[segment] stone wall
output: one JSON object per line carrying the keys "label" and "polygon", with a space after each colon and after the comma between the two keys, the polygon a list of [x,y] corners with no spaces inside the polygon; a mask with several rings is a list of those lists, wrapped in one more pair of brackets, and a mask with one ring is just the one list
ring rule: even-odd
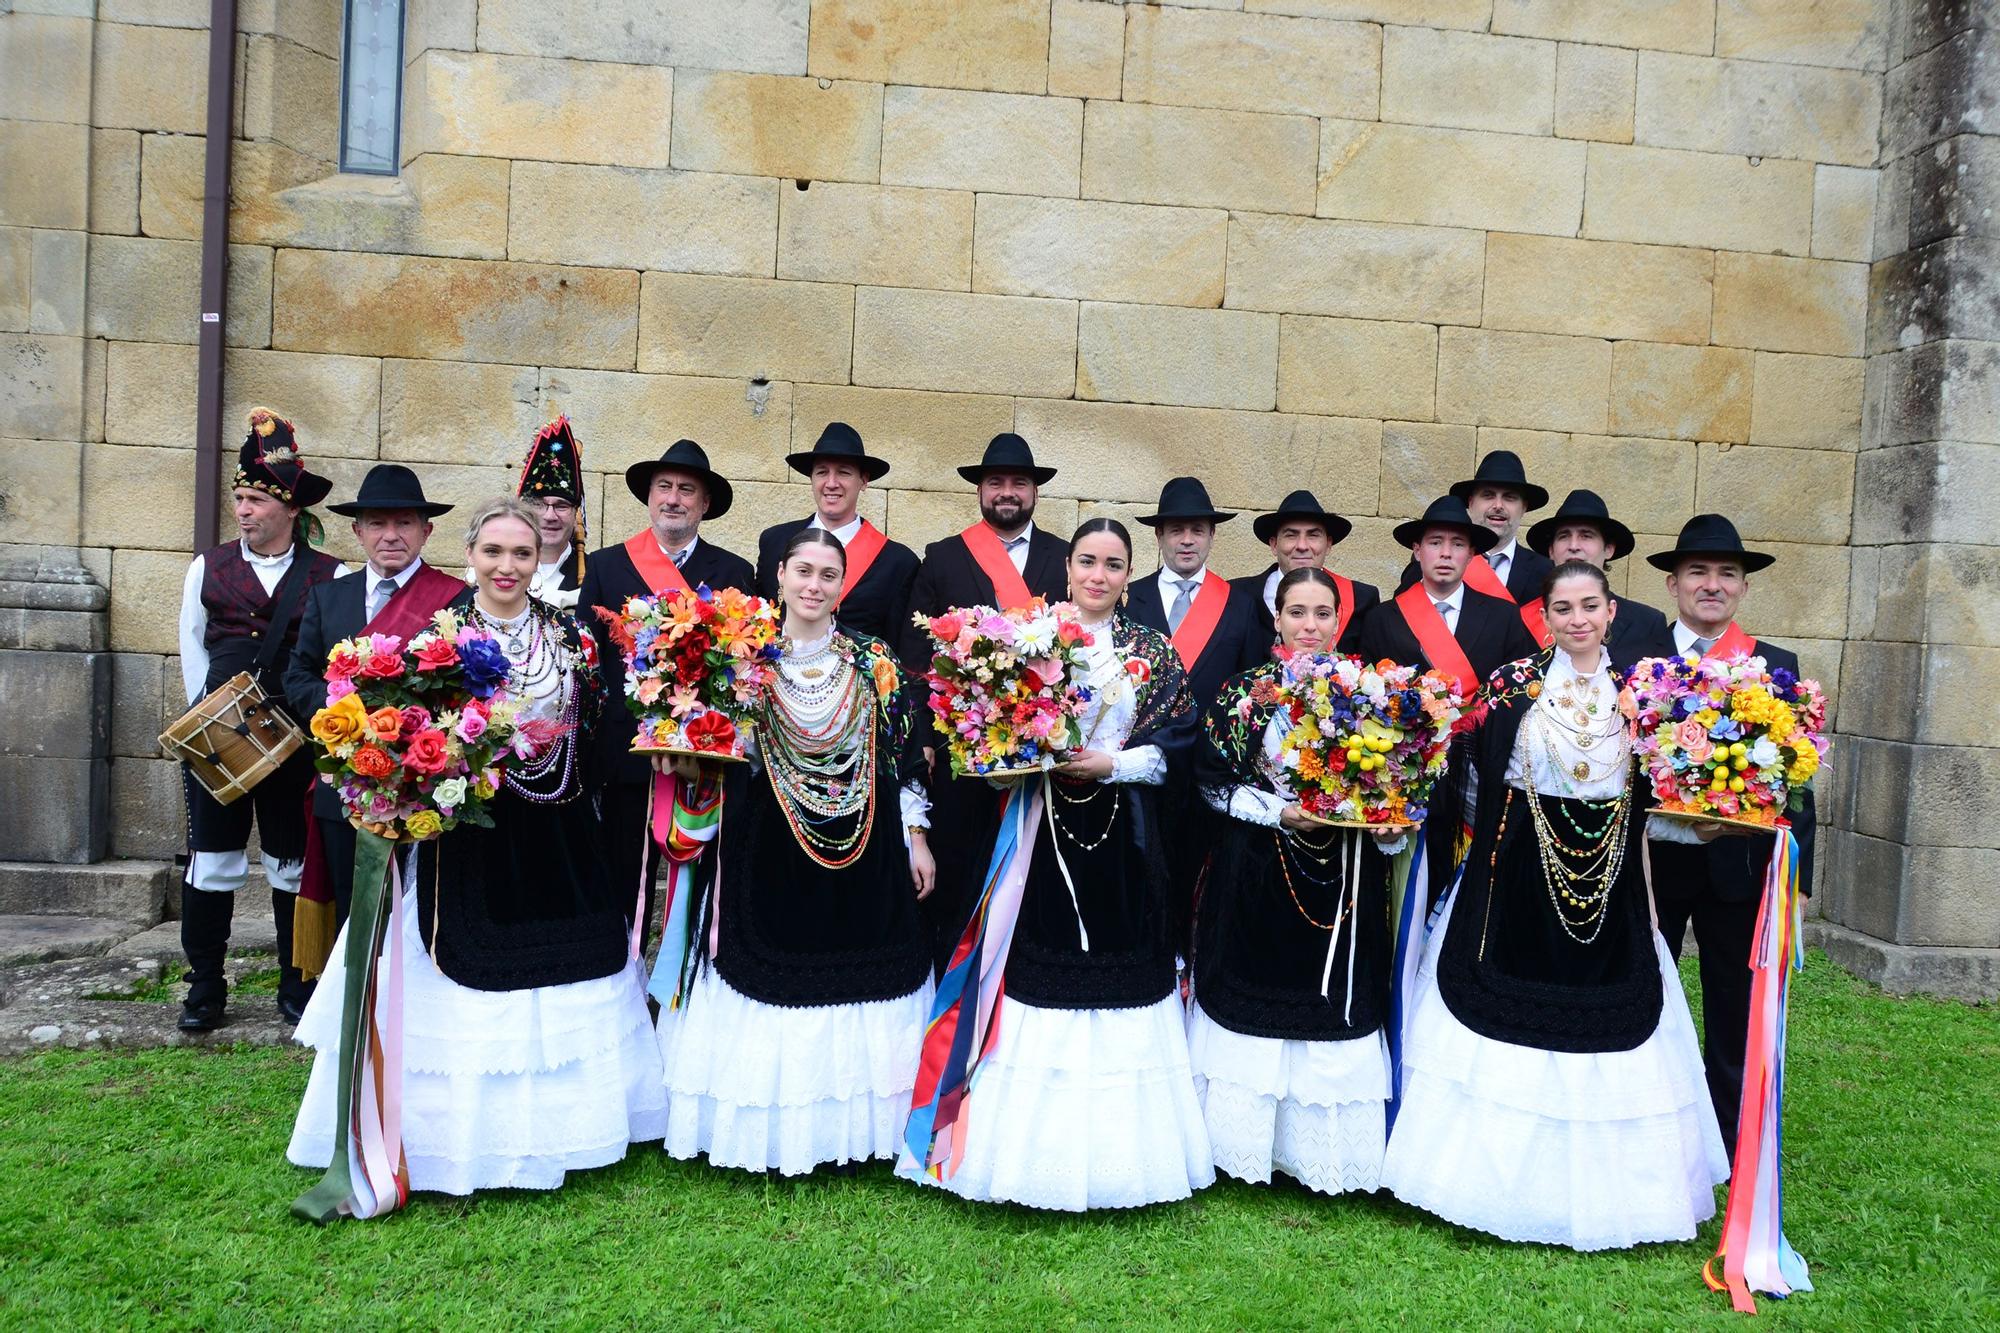
{"label": "stone wall", "polygon": [[[1888,628],[1849,570],[1909,597],[1908,551],[1928,550],[1926,571],[1978,566],[1980,533],[1917,549],[1876,523],[1907,474],[1893,451],[1856,473],[1865,391],[1958,367],[1956,400],[1978,413],[1981,342],[1887,357],[1906,337],[1870,289],[1870,261],[1909,248],[1906,196],[1943,187],[1933,127],[1907,90],[1947,85],[1987,41],[1945,0],[1199,0],[1152,5],[1050,0],[410,0],[402,175],[392,180],[335,175],[339,0],[241,4],[225,418],[263,401],[294,417],[308,453],[347,490],[377,458],[417,464],[433,493],[466,503],[505,486],[536,423],[569,412],[592,468],[591,533],[617,538],[643,522],[618,473],[688,434],[740,482],[737,510],[706,534],[736,549],[810,500],[780,460],[832,418],[852,421],[896,469],[867,497],[870,515],[915,546],[966,523],[973,506],[952,468],[1010,427],[1061,469],[1041,504],[1046,526],[1142,511],[1169,474],[1198,472],[1223,506],[1255,511],[1303,484],[1356,522],[1336,561],[1348,574],[1389,582],[1402,558],[1387,534],[1490,449],[1514,448],[1552,491],[1588,483],[1657,551],[1691,512],[1721,509],[1781,561],[1757,580],[1746,622],[1787,643],[1840,698],[1854,639]],[[111,591],[122,852],[170,848],[172,773],[151,751],[154,710],[175,694],[174,602],[189,546],[206,5],[196,0],[15,0],[0,20],[0,541],[74,543]],[[1956,263],[1981,256],[1984,202],[1976,190],[1954,200]],[[1247,573],[1263,560],[1245,521],[1223,529],[1219,567]],[[1640,599],[1662,601],[1658,575],[1634,559],[1614,579]],[[1960,531],[2000,493],[1983,473],[1974,497],[1947,502]],[[1919,444],[1935,478],[1973,446]],[[1829,792],[1829,814],[1849,828],[1845,789]],[[1935,428],[1911,440],[1988,438]]]}

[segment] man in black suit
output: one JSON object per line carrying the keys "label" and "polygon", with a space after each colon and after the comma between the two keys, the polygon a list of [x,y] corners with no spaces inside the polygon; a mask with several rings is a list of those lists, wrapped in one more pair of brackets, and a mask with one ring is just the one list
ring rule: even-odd
{"label": "man in black suit", "polygon": [[[1274,511],[1257,516],[1252,527],[1257,537],[1271,548],[1275,561],[1262,572],[1232,580],[1232,585],[1245,593],[1257,618],[1258,660],[1265,658],[1275,643],[1275,590],[1282,575],[1296,568],[1324,568],[1329,551],[1350,533],[1351,522],[1327,510],[1308,490],[1296,490]],[[1335,649],[1344,654],[1358,651],[1360,627],[1380,599],[1376,586],[1334,575],[1341,594],[1352,593],[1351,602],[1338,608],[1344,624],[1336,639]]]}
{"label": "man in black suit", "polygon": [[844,629],[881,639],[893,650],[904,642],[911,588],[919,563],[911,548],[888,539],[858,512],[858,503],[867,486],[890,471],[887,461],[867,455],[858,431],[844,422],[832,422],[823,430],[811,451],[788,454],[786,464],[811,480],[816,512],[813,517],[774,525],[760,535],[755,578],[758,595],[775,601],[779,595],[777,572],[786,543],[808,526],[830,531],[847,549],[847,578],[837,610],[837,622]]}
{"label": "man in black suit", "polygon": [[[1611,517],[1603,500],[1594,491],[1579,489],[1570,492],[1556,512],[1533,525],[1526,536],[1529,547],[1556,565],[1579,560],[1606,570],[1612,561],[1630,554],[1635,544],[1631,529]],[[1613,597],[1614,618],[1607,633],[1605,646],[1614,669],[1625,673],[1640,658],[1673,655],[1675,651],[1666,619],[1659,610],[1629,597]],[[1540,615],[1540,592],[1529,604]]]}
{"label": "man in black suit", "polygon": [[[1522,606],[1540,597],[1542,584],[1553,563],[1544,555],[1520,545],[1517,534],[1524,515],[1548,504],[1548,491],[1527,481],[1521,459],[1510,450],[1495,450],[1480,460],[1473,477],[1454,483],[1447,493],[1463,502],[1474,521],[1493,532],[1497,540],[1484,554],[1484,564],[1469,565],[1463,578],[1475,591],[1504,598]],[[1415,561],[1405,569],[1398,586],[1405,589],[1420,577]]]}
{"label": "man in black suit", "polygon": [[[629,492],[647,508],[651,525],[624,541],[589,553],[576,616],[608,646],[603,623],[634,596],[657,596],[678,588],[754,590],[754,571],[745,559],[699,538],[702,521],[724,515],[734,499],[731,484],[712,468],[701,445],[682,438],[656,460],[633,464],[624,474]],[[647,756],[630,753],[638,722],[625,703],[625,663],[617,651],[608,648],[600,653],[599,669],[605,690],[605,713],[599,727],[592,757],[614,882],[626,886],[644,883],[644,919],[651,922],[659,847],[646,833],[654,771]]]}
{"label": "man in black suit", "polygon": [[1136,520],[1156,530],[1161,568],[1129,584],[1126,612],[1133,620],[1168,635],[1180,652],[1197,705],[1205,710],[1228,678],[1265,660],[1270,646],[1258,620],[1255,596],[1208,570],[1208,559],[1218,526],[1236,515],[1215,509],[1202,483],[1192,476],[1169,479],[1161,492],[1156,512]]}
{"label": "man in black suit", "polygon": [[[1716,824],[1698,826],[1655,817],[1648,826],[1655,906],[1660,930],[1677,959],[1690,921],[1699,948],[1707,1083],[1726,1144],[1734,1149],[1743,1077],[1752,980],[1748,965],[1766,871],[1775,846],[1775,835]],[[1666,588],[1678,611],[1670,630],[1673,649],[1680,654],[1747,651],[1764,659],[1768,670],[1800,674],[1796,653],[1767,641],[1747,639],[1734,621],[1749,586],[1749,575],[1774,563],[1775,556],[1745,549],[1734,526],[1721,515],[1696,515],[1684,526],[1674,549],[1648,558],[1651,565],[1667,572]],[[1803,809],[1791,818],[1800,856],[1800,892],[1811,894],[1817,812],[1811,791],[1805,792]]]}
{"label": "man in black suit", "polygon": [[[952,608],[974,605],[1013,607],[1038,596],[1054,602],[1067,596],[1066,541],[1032,523],[1040,486],[1054,477],[1056,469],[1036,465],[1029,444],[1017,434],[1004,433],[991,439],[980,463],[959,468],[960,475],[978,487],[979,523],[927,546],[909,600],[910,612],[932,618]],[[1001,809],[1001,798],[982,780],[953,778],[946,749],[938,744],[931,751],[932,846],[938,864],[934,890],[923,902],[940,973],[967,920],[984,866],[975,864]],[[930,727],[924,678],[932,656],[929,636],[912,622],[903,630],[902,653],[917,727]]]}

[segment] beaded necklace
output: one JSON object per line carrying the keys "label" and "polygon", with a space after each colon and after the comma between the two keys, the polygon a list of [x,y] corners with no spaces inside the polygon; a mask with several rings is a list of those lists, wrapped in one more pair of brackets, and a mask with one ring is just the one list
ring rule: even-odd
{"label": "beaded necklace", "polygon": [[[1590,812],[1604,812],[1605,818],[1600,828],[1589,830],[1565,809],[1565,823],[1578,840],[1576,845],[1560,837],[1541,802],[1532,759],[1521,767],[1548,896],[1560,927],[1574,942],[1589,945],[1599,937],[1608,918],[1608,900],[1622,867],[1626,849],[1632,791],[1629,780],[1616,797],[1606,800],[1570,798]],[[1540,716],[1538,707],[1523,724],[1535,725]],[[1551,757],[1560,772],[1564,772],[1551,744]]]}
{"label": "beaded necklace", "polygon": [[[801,849],[821,868],[839,869],[852,864],[865,852],[873,825],[877,791],[875,776],[879,729],[876,725],[872,683],[854,666],[852,645],[831,635],[813,642],[788,644],[778,675],[762,700],[760,740],[774,795]],[[845,833],[829,832],[832,827],[846,827]]]}
{"label": "beaded necklace", "polygon": [[503,781],[508,790],[536,804],[559,804],[574,799],[580,786],[575,781],[577,756],[580,746],[579,725],[581,694],[577,681],[584,664],[582,651],[570,647],[559,632],[553,611],[532,601],[522,615],[502,621],[471,605],[469,620],[495,637],[510,662],[508,692],[528,704],[551,692],[557,700],[555,719],[561,731],[555,741],[533,759],[512,758],[504,767]]}

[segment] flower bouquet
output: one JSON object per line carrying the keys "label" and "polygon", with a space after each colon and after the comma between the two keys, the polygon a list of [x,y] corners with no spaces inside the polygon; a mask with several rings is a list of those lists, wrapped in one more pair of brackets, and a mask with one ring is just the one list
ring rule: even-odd
{"label": "flower bouquet", "polygon": [[627,705],[640,722],[631,749],[642,754],[687,754],[724,761],[744,761],[753,705],[773,677],[781,650],[779,617],[775,605],[733,589],[712,590],[704,584],[694,591],[677,590],[658,597],[633,597],[617,612],[598,610],[626,663],[625,692]]}
{"label": "flower bouquet", "polygon": [[1043,771],[1052,760],[1083,743],[1078,719],[1092,692],[1081,680],[1084,648],[1093,642],[1070,603],[1048,604],[1038,598],[1021,608],[1003,611],[984,606],[957,608],[936,617],[915,616],[915,624],[926,630],[934,644],[928,700],[936,731],[945,736],[954,775],[1004,779]]}
{"label": "flower bouquet", "polygon": [[1653,813],[1700,822],[1717,822],[1755,829],[1773,829],[1786,823],[1785,815],[1802,807],[1804,790],[1830,745],[1824,735],[1827,699],[1818,683],[1783,668],[1769,669],[1763,658],[1739,654],[1724,658],[1695,656],[1645,659],[1635,664],[1630,681],[1639,709],[1635,750],[1645,762],[1657,803]]}
{"label": "flower bouquet", "polygon": [[1448,741],[1465,703],[1443,677],[1386,661],[1370,666],[1353,656],[1299,654],[1288,656],[1271,690],[1292,724],[1281,743],[1279,760],[1306,816],[1341,827],[1408,828],[1425,820],[1430,792],[1445,770]]}

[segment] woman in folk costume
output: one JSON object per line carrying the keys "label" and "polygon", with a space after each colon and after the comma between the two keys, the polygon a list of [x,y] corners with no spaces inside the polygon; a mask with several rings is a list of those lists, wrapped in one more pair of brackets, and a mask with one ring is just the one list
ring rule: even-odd
{"label": "woman in folk costume", "polygon": [[1643,869],[1644,786],[1632,751],[1633,703],[1602,647],[1614,611],[1607,579],[1594,565],[1572,560],[1554,568],[1542,587],[1554,646],[1496,671],[1486,687],[1487,716],[1473,742],[1479,777],[1473,848],[1431,938],[1405,1043],[1402,1095],[1382,1179],[1401,1199],[1452,1221],[1506,1238],[1594,1250],[1690,1238],[1715,1209],[1713,1186],[1728,1179],[1729,1165],[1707,1092],[1699,1044],[1669,949],[1654,927]]}
{"label": "woman in folk costume", "polygon": [[[600,708],[595,642],[573,617],[528,595],[541,547],[534,513],[518,499],[503,497],[481,506],[471,518],[466,555],[477,585],[457,612],[463,622],[492,633],[507,658],[509,694],[523,703],[521,719],[552,737],[531,760],[513,759],[491,809],[492,828],[465,824],[417,847],[408,889],[417,910],[403,912],[401,1014],[377,1014],[384,1028],[401,1025],[401,1130],[410,1188],[460,1195],[497,1187],[555,1189],[569,1171],[617,1162],[632,1143],[660,1139],[666,1112],[639,961],[631,949],[629,888],[613,885],[601,850],[602,832],[579,767]],[[318,1053],[287,1156],[298,1165],[326,1166],[333,1151],[345,950],[340,944],[297,1032]]]}
{"label": "woman in folk costume", "polygon": [[[1319,1192],[1373,1191],[1380,1181],[1392,1073],[1383,1028],[1388,1006],[1387,860],[1375,845],[1303,814],[1280,760],[1282,742],[1294,723],[1277,698],[1282,659],[1240,674],[1225,684],[1207,718],[1205,743],[1196,757],[1196,778],[1208,803],[1225,817],[1198,910],[1189,1037],[1195,1080],[1218,1168],[1245,1180],[1267,1184],[1278,1171]],[[1276,590],[1279,656],[1333,652],[1339,604],[1332,575],[1311,566],[1285,573]],[[1398,851],[1405,835],[1398,833],[1383,848]]]}
{"label": "woman in folk costume", "polygon": [[542,427],[531,444],[517,484],[517,494],[535,512],[542,546],[529,594],[546,604],[568,610],[575,608],[584,571],[587,528],[584,510],[584,477],[580,446],[565,415]]}
{"label": "woman in folk costume", "polygon": [[991,1019],[996,1028],[969,1082],[938,1104],[923,1104],[926,1080],[942,1053],[928,1040],[909,1146],[898,1171],[973,1199],[1072,1211],[1137,1206],[1185,1198],[1214,1180],[1209,1144],[1194,1092],[1173,947],[1169,881],[1162,852],[1159,795],[1170,765],[1187,762],[1198,726],[1181,662],[1165,636],[1130,620],[1120,608],[1131,565],[1131,539],[1121,523],[1100,517],[1077,529],[1067,559],[1068,591],[1088,634],[1087,703],[1079,721],[1084,744],[1050,774],[1004,966],[1004,993]]}
{"label": "woman in folk costume", "polygon": [[[931,1001],[930,960],[916,902],[932,888],[934,868],[927,844],[922,752],[907,722],[897,665],[882,641],[836,628],[833,615],[845,582],[845,547],[831,532],[807,526],[785,543],[776,576],[784,606],[784,648],[773,684],[756,705],[751,767],[728,776],[720,829],[719,873],[707,885],[686,974],[664,944],[653,989],[665,1002],[657,1026],[669,1107],[665,1150],[683,1160],[705,1154],[712,1165],[794,1175],[894,1155],[914,1084],[916,1059]],[[692,760],[678,759],[683,777],[693,777]]]}

